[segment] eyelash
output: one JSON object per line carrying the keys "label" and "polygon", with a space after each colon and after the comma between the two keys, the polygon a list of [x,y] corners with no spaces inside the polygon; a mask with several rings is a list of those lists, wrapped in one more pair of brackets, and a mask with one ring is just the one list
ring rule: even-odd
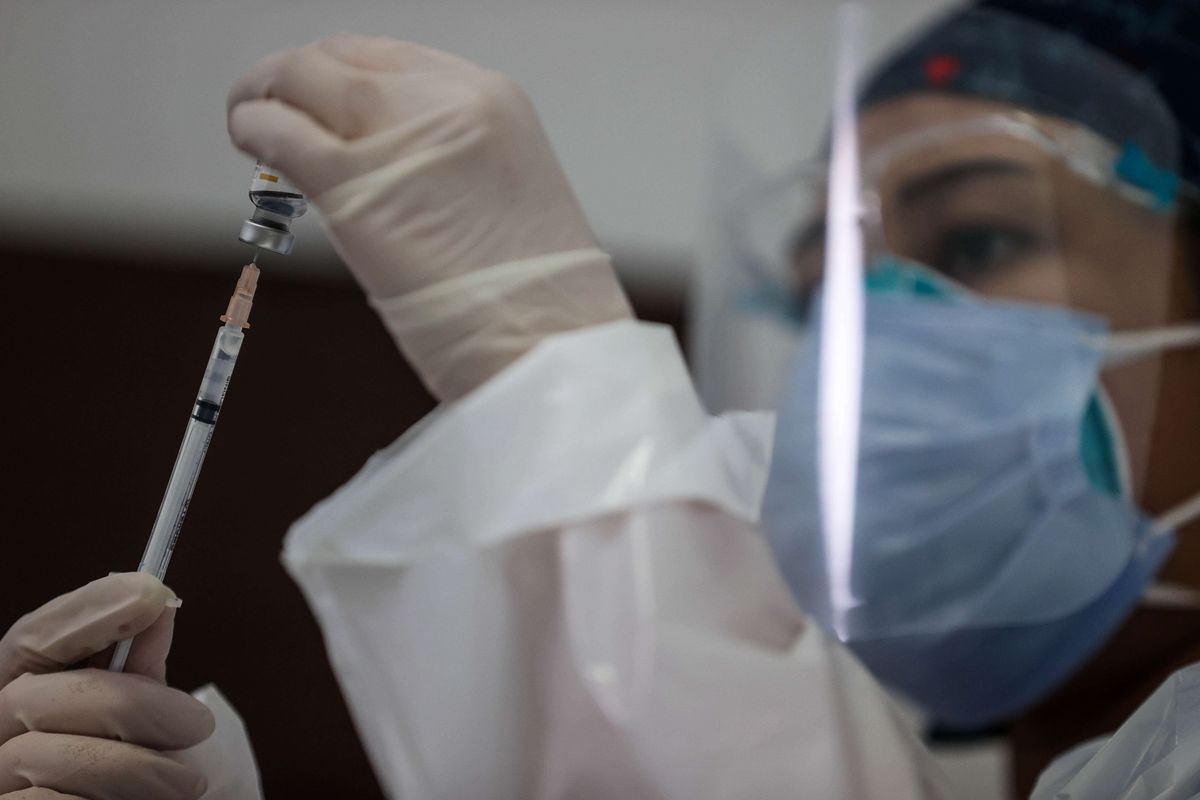
{"label": "eyelash", "polygon": [[[994,270],[1003,269],[1045,248],[1046,244],[1038,233],[1012,224],[982,222],[984,223],[965,223],[949,227],[934,237],[934,245],[928,254],[928,264],[939,271],[965,283],[990,275]],[[988,251],[982,257],[977,253],[968,257],[987,262],[981,265],[976,263],[967,264],[955,263],[961,252],[953,248],[972,243],[969,237],[987,237]],[[1006,248],[998,255],[991,251],[997,238],[1002,238]]]}

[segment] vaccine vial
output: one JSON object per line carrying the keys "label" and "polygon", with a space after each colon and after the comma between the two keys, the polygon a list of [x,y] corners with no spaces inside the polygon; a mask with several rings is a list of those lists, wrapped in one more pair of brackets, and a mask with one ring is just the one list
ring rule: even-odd
{"label": "vaccine vial", "polygon": [[291,222],[307,211],[307,198],[274,168],[260,162],[255,165],[249,196],[255,207],[252,217],[243,222],[239,235],[240,242],[283,255],[290,253],[294,243],[294,236],[290,231]]}

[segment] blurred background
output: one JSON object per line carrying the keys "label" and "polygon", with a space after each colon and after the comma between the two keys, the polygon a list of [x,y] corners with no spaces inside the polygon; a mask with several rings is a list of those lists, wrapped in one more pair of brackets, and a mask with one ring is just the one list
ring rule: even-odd
{"label": "blurred background", "polygon": [[[795,30],[797,48],[827,53],[826,0],[607,0],[253,2],[134,0],[1,0],[0,5],[0,257],[10,300],[7,497],[10,516],[0,620],[5,625],[40,603],[104,573],[135,568],[166,482],[215,328],[248,250],[235,237],[251,207],[246,195],[252,163],[231,148],[225,134],[224,93],[241,72],[269,52],[341,31],[390,35],[447,49],[512,75],[531,96],[591,220],[642,317],[672,324],[686,341],[687,288],[702,238],[713,134],[719,121],[772,131],[771,114],[742,95],[731,109],[721,98],[731,65],[753,56],[755,43],[773,32]],[[171,682],[185,689],[216,682],[246,719],[258,753],[267,797],[380,797],[325,659],[318,629],[277,558],[288,525],[353,475],[370,454],[391,441],[433,407],[326,242],[315,213],[298,221],[294,255],[266,256],[251,330],[167,580],[184,600],[171,666]],[[777,77],[794,85],[803,119],[773,146],[781,152],[812,151],[825,121],[832,75],[827,58],[814,58],[811,72]],[[1003,797],[1003,753],[988,744],[947,750],[946,763],[974,798]],[[892,40],[949,2],[945,0],[889,0],[878,9]]]}

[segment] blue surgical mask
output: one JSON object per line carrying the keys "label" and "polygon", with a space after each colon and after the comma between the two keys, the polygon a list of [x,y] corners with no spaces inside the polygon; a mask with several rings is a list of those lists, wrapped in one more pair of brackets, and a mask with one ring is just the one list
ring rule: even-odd
{"label": "blue surgical mask", "polygon": [[1097,379],[1109,357],[1134,357],[1200,341],[1197,327],[1114,336],[1097,317],[1059,308],[972,298],[921,267],[890,261],[876,266],[868,283],[856,519],[846,606],[836,607],[826,562],[816,489],[816,342],[801,349],[779,416],[774,461],[763,509],[764,523],[784,576],[806,611],[845,641],[881,680],[914,700],[945,725],[972,730],[1012,716],[1048,693],[1088,659],[1126,617],[1173,548],[1174,534],[1142,513],[1130,501],[1121,434]]}

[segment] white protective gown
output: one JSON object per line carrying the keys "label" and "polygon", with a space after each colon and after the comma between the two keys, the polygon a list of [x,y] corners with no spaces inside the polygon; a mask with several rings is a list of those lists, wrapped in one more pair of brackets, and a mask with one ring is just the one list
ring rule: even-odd
{"label": "white protective gown", "polygon": [[[435,415],[369,463],[362,473],[294,526],[283,560],[304,590],[322,626],[331,659],[378,777],[391,797],[407,800],[690,800],[743,799],[897,800],[950,797],[929,756],[898,718],[887,696],[846,650],[806,621],[783,584],[755,521],[770,456],[771,419],[764,415],[734,414],[711,419],[700,406],[669,328],[621,321],[554,337],[467,397]],[[1200,665],[1174,675],[1113,737],[1072,751],[1050,768],[1033,794],[1034,800],[1200,800]],[[218,701],[218,731],[188,759],[216,778],[205,800],[259,800],[258,779],[242,726],[233,711]]]}
{"label": "white protective gown", "polygon": [[773,420],[763,413],[708,417],[696,395],[671,331],[661,326],[622,321],[555,337],[373,459],[359,476],[297,523],[287,538],[284,559],[320,621],[333,665],[379,779],[392,797],[502,800],[860,798],[907,800],[947,797],[927,756],[896,715],[887,697],[846,650],[806,622],[780,577],[756,522],[770,456]]}

